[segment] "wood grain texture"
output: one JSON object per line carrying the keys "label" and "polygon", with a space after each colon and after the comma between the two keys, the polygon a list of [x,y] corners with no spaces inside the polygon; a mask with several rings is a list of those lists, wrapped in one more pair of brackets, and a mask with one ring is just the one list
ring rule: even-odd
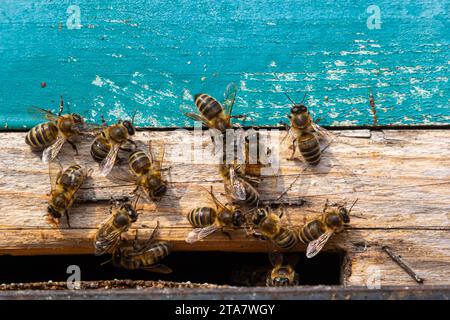
{"label": "wood grain texture", "polygon": [[[276,176],[265,176],[259,188],[262,200],[274,200],[295,180],[293,187],[286,196],[286,200],[305,199],[306,203],[302,207],[288,206],[282,223],[297,229],[321,210],[326,199],[338,201],[359,199],[352,212],[350,227],[332,239],[325,249],[348,252],[344,280],[345,285],[365,285],[374,277],[374,267],[378,268],[382,285],[416,284],[413,280],[380,249],[386,244],[403,257],[428,284],[450,284],[450,160],[448,156],[450,149],[450,130],[354,130],[335,132],[337,138],[324,153],[322,161],[317,167],[304,170],[303,162],[287,161],[290,150],[283,146],[280,155],[280,170]],[[0,158],[0,253],[20,255],[39,254],[76,254],[93,252],[92,240],[98,226],[107,216],[108,200],[112,197],[122,197],[132,191],[133,185],[118,185],[114,178],[100,178],[98,165],[88,156],[90,141],[82,141],[79,145],[80,156],[75,156],[70,146],[64,146],[60,157],[64,168],[74,161],[94,168],[93,177],[87,181],[80,192],[78,201],[71,212],[71,229],[67,229],[64,219],[59,230],[46,224],[44,217],[49,189],[48,167],[40,161],[39,155],[32,153],[24,142],[25,133],[2,133],[1,138],[4,153]],[[191,228],[186,219],[187,211],[198,205],[211,205],[211,200],[203,188],[213,186],[221,200],[226,201],[216,164],[194,164],[180,156],[180,150],[193,142],[193,131],[146,131],[137,133],[137,143],[144,143],[150,139],[155,144],[164,143],[166,150],[165,165],[171,167],[166,176],[170,184],[166,196],[158,203],[141,202],[144,212],[128,234],[129,239],[133,237],[135,228],[139,228],[141,237],[148,235],[159,219],[162,229],[158,238],[172,241],[174,250],[264,252],[271,248],[270,243],[247,237],[243,229],[233,232],[231,242],[219,232],[191,246],[183,241]],[[284,132],[269,131],[270,137],[283,136]],[[203,138],[203,146],[210,145],[209,136]],[[303,251],[305,246],[299,245],[295,250]]]}

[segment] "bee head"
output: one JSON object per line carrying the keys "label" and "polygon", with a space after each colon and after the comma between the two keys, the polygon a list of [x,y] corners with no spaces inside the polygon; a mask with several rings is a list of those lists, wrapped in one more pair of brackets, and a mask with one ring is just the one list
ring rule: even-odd
{"label": "bee head", "polygon": [[131,121],[125,120],[127,121],[123,121],[123,125],[127,130],[129,135],[134,135],[135,133],[135,129]]}
{"label": "bee head", "polygon": [[233,225],[234,227],[238,227],[242,226],[245,222],[245,217],[241,210],[237,210],[233,212],[232,219]]}
{"label": "bee head", "polygon": [[345,207],[341,207],[340,209],[339,207],[339,214],[341,217],[344,223],[349,223],[350,221],[349,213],[347,209]]}
{"label": "bee head", "polygon": [[152,198],[156,198],[156,199],[160,198],[166,193],[167,189],[166,183],[160,178],[158,177],[149,177],[146,182],[147,188],[148,188],[148,192]]}
{"label": "bee head", "polygon": [[131,204],[127,203],[126,203],[121,206],[121,210],[125,211],[127,215],[128,216],[123,215],[119,215],[118,218],[119,219],[115,221],[120,225],[124,225],[128,223],[128,219],[132,221],[130,222],[134,222],[137,221],[138,215],[138,214]]}
{"label": "bee head", "polygon": [[253,224],[258,225],[259,225],[264,218],[267,217],[268,214],[266,210],[262,209],[258,209],[256,213],[253,218]]}
{"label": "bee head", "polygon": [[62,215],[61,214],[55,207],[53,204],[51,204],[47,207],[47,211],[50,216],[55,219],[57,219],[61,218]]}
{"label": "bee head", "polygon": [[305,105],[301,104],[297,104],[293,106],[290,111],[292,112],[290,113],[296,115],[307,112],[307,107]]}
{"label": "bee head", "polygon": [[79,115],[74,113],[73,112],[72,117],[75,123],[80,124],[84,123],[83,122],[83,118]]}

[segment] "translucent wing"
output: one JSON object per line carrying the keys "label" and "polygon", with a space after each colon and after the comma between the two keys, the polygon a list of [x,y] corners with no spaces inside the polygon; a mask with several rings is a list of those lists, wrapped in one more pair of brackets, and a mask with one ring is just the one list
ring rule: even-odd
{"label": "translucent wing", "polygon": [[316,123],[313,121],[311,121],[311,124],[313,128],[320,136],[329,140],[335,137],[335,135],[328,130],[320,126]]}
{"label": "translucent wing", "polygon": [[43,162],[48,163],[48,162],[53,160],[58,154],[61,148],[67,139],[61,136],[58,136],[57,140],[43,151],[42,160]]}
{"label": "translucent wing", "polygon": [[117,228],[113,227],[112,220],[114,219],[114,215],[111,215],[100,227],[95,236],[94,247],[95,245],[95,255],[100,255],[111,252],[119,243],[121,234],[126,231],[127,227]]}
{"label": "translucent wing", "polygon": [[33,107],[28,108],[28,110],[27,110],[33,118],[41,119],[45,119],[51,121],[57,120],[58,116],[49,110],[45,110],[45,109],[33,106]]}
{"label": "translucent wing", "polygon": [[149,150],[149,154],[152,165],[153,170],[160,170],[164,159],[165,154],[165,150],[164,145],[161,144],[159,147],[158,153],[156,155],[153,147],[152,149],[152,143],[150,139],[148,143]]}
{"label": "translucent wing", "polygon": [[117,156],[120,148],[120,144],[116,143],[112,145],[110,150],[108,154],[105,159],[101,162],[100,166],[101,168],[101,173],[99,173],[103,176],[107,176],[111,171],[116,161]]}
{"label": "translucent wing", "polygon": [[49,164],[49,175],[51,187],[52,192],[55,188],[56,184],[59,177],[62,172],[62,168],[59,162],[60,161],[51,161]]}
{"label": "translucent wing", "polygon": [[242,181],[237,175],[234,168],[232,166],[230,169],[230,177],[231,189],[233,197],[237,200],[239,200],[244,201],[246,198],[246,194],[245,187]]}
{"label": "translucent wing", "polygon": [[180,106],[180,111],[186,116],[195,121],[199,121],[203,123],[204,125],[208,126],[208,120],[201,115],[200,114],[191,112],[192,110],[184,106],[182,106],[181,108]]}
{"label": "translucent wing", "polygon": [[172,269],[162,264],[158,264],[150,266],[141,268],[141,269],[152,272],[160,273],[164,274],[168,274],[172,273]]}
{"label": "translucent wing", "polygon": [[200,240],[201,240],[206,237],[213,233],[219,229],[219,227],[215,225],[211,225],[204,228],[196,228],[191,231],[188,235],[185,240],[186,242],[191,244]]}
{"label": "translucent wing", "polygon": [[334,233],[333,231],[323,233],[318,239],[311,241],[308,245],[306,254],[307,258],[311,258],[318,254],[324,246]]}
{"label": "translucent wing", "polygon": [[229,116],[232,114],[232,110],[235,100],[236,94],[238,90],[238,88],[236,84],[232,82],[233,83],[228,84],[224,93],[224,104],[225,114]]}

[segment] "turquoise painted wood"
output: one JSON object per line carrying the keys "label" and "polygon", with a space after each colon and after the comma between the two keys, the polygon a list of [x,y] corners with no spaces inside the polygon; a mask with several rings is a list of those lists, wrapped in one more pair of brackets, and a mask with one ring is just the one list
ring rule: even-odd
{"label": "turquoise painted wood", "polygon": [[[307,90],[306,102],[324,124],[356,125],[373,124],[368,98],[370,89],[374,93],[379,124],[450,123],[450,86],[448,81],[450,64],[450,20],[448,0],[398,1],[385,0],[365,1],[281,1],[277,0],[255,1],[184,1],[104,0],[50,1],[0,0],[0,126],[12,128],[29,127],[39,122],[27,112],[28,107],[34,105],[56,110],[61,93],[72,112],[79,112],[91,121],[98,121],[101,113],[110,121],[129,117],[136,109],[138,126],[181,126],[193,124],[178,112],[181,105],[193,106],[192,95],[204,91],[220,99],[228,82],[235,81],[240,87],[234,113],[250,114],[253,124],[275,124],[284,119],[290,104],[280,91],[286,91],[298,102]],[[368,20],[375,12],[366,9],[373,4],[380,8],[381,29],[368,28]],[[78,25],[72,5],[79,6],[81,28],[71,28]]]}

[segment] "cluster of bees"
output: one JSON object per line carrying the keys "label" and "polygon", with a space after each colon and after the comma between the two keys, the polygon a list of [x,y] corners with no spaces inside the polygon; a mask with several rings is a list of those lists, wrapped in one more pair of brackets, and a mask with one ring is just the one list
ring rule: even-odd
{"label": "cluster of bees", "polygon": [[[65,216],[69,226],[69,212],[78,191],[93,170],[74,164],[64,170],[56,159],[61,148],[67,141],[78,154],[73,138],[84,135],[94,136],[90,151],[93,159],[100,164],[101,175],[107,176],[118,162],[123,160],[117,156],[120,150],[128,154],[129,177],[136,187],[133,192],[134,199],[112,200],[109,209],[110,215],[100,226],[94,238],[95,255],[110,254],[112,263],[116,266],[132,270],[139,269],[168,274],[173,271],[160,262],[171,252],[170,243],[155,240],[159,229],[159,222],[149,238],[141,245],[137,236],[131,245],[121,238],[137,220],[139,215],[137,205],[140,198],[157,202],[165,195],[168,183],[162,178],[164,149],[156,156],[150,141],[147,150],[139,148],[132,138],[136,134],[133,120],[120,121],[108,126],[102,117],[102,126],[88,124],[77,114],[62,114],[64,105],[62,98],[58,115],[37,107],[39,112],[44,114],[48,121],[31,128],[24,141],[35,151],[43,151],[42,160],[49,163],[51,187],[47,218],[50,223],[59,225],[61,217]],[[275,249],[268,254],[273,267],[267,274],[267,286],[286,286],[299,284],[293,261],[285,264],[282,253],[276,249],[287,250],[294,248],[299,241],[307,246],[306,257],[311,258],[318,254],[332,236],[342,231],[345,225],[350,222],[350,208],[344,203],[325,203],[323,212],[300,228],[299,232],[282,225],[283,207],[274,208],[270,203],[262,207],[258,187],[261,180],[261,162],[249,164],[249,140],[247,136],[244,145],[245,162],[241,163],[225,161],[218,165],[219,173],[223,179],[225,192],[228,200],[225,204],[219,201],[212,188],[204,190],[210,194],[214,206],[195,207],[187,213],[187,219],[194,228],[186,237],[186,243],[194,243],[219,230],[231,238],[229,230],[244,228],[249,235],[272,242]],[[322,151],[321,140],[330,140],[331,133],[315,123],[303,102],[297,105],[288,97],[293,105],[290,111],[286,138],[292,142],[292,160],[298,148],[305,163],[315,167],[320,161]],[[182,111],[186,116],[222,133],[237,126],[230,120],[246,116],[231,115],[238,87],[232,83],[226,87],[223,105],[207,93],[196,94],[194,100],[199,113]]]}

